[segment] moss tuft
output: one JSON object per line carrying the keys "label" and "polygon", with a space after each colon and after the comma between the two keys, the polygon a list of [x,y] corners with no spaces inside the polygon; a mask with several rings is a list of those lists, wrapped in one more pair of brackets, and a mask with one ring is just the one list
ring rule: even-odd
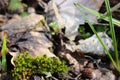
{"label": "moss tuft", "polygon": [[69,68],[68,67],[65,62],[66,61],[61,61],[58,57],[50,58],[49,59],[46,55],[35,57],[37,58],[33,58],[27,53],[29,52],[24,52],[26,53],[20,53],[22,54],[18,55],[18,58],[14,61],[16,66],[15,67],[13,71],[12,70],[12,74],[15,80],[22,80],[20,79],[25,80],[29,78],[31,77],[29,76],[36,74],[41,74],[39,75],[43,74],[46,75],[50,73],[51,75],[55,73],[62,74],[66,74]]}

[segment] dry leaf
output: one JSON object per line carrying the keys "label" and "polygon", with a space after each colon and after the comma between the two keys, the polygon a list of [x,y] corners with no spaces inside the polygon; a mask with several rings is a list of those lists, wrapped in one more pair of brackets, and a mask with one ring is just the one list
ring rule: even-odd
{"label": "dry leaf", "polygon": [[[27,39],[24,41],[19,41],[16,43],[18,47],[19,46],[21,48],[22,52],[27,51],[28,51],[30,55],[34,57],[38,56],[47,55],[49,57],[55,57],[55,56],[50,50],[51,47],[52,49],[52,45],[53,45],[51,41],[48,40],[44,33],[35,32],[33,31],[29,31],[31,32],[26,32],[23,37]],[[13,57],[11,61],[11,62],[14,66],[14,62],[13,61],[19,53],[20,52],[9,52]]]}
{"label": "dry leaf", "polygon": [[[63,22],[62,25],[64,25],[66,29],[65,34],[70,40],[74,40],[75,37],[78,33],[78,28],[79,24],[84,24],[85,21],[84,18],[80,13],[78,9],[74,6],[74,2],[77,2],[84,5],[97,11],[99,10],[104,0],[61,0],[57,1],[59,0],[54,0],[58,8],[58,12],[55,8],[55,6],[52,6],[52,2],[49,2],[48,5],[47,10],[49,11],[45,12],[48,14],[46,16],[48,23],[50,22],[57,21],[59,21],[57,22],[61,25],[62,24],[58,22]],[[97,19],[96,17],[85,10],[83,10],[83,11],[88,18],[90,22],[95,23],[97,23]],[[59,30],[60,29],[64,26],[59,26]],[[57,11],[59,14],[56,15]]]}
{"label": "dry leaf", "polygon": [[[11,50],[11,46],[17,45],[20,49],[21,50],[15,50],[19,52],[8,52],[13,56],[11,64],[12,63],[14,66],[13,59],[21,52],[28,51],[30,55],[31,54],[33,57],[40,56],[41,56],[45,54],[49,57],[51,57],[56,56],[49,50],[51,49],[53,44],[52,43],[46,36],[46,35],[50,35],[45,32],[48,31],[49,28],[47,27],[45,23],[44,23],[41,21],[45,18],[41,15],[38,15],[33,13],[26,17],[14,19],[10,21],[6,24],[1,27],[2,30],[7,32],[8,34],[8,39],[6,40],[10,40],[9,41],[7,45],[9,47],[9,51],[13,51]],[[43,33],[37,32],[38,30],[41,31],[43,31]],[[25,40],[22,40],[23,39]]]}
{"label": "dry leaf", "polygon": [[[71,51],[74,52],[75,50],[79,50],[85,53],[88,53],[98,55],[104,55],[102,56],[106,55],[106,54],[101,44],[95,34],[94,35],[84,40],[79,40],[79,44],[78,45],[74,44],[66,44],[66,48]],[[109,51],[114,51],[112,43],[112,39],[104,32],[99,32],[98,34],[106,45]]]}
{"label": "dry leaf", "polygon": [[9,35],[13,35],[13,34],[18,32],[21,31],[33,30],[37,28],[40,28],[38,29],[43,30],[43,28],[45,28],[45,26],[43,27],[42,23],[40,22],[45,18],[41,15],[39,15],[32,13],[34,14],[31,14],[28,16],[22,18],[16,19],[13,20],[7,23],[0,28],[3,30],[7,30],[9,33]]}

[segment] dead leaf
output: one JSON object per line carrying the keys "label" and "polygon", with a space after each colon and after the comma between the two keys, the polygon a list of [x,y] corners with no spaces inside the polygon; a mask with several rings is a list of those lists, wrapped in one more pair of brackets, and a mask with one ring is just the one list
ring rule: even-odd
{"label": "dead leaf", "polygon": [[[14,58],[21,52],[28,51],[33,57],[45,55],[45,54],[49,57],[55,57],[55,56],[50,49],[51,49],[53,44],[52,43],[46,36],[50,35],[45,32],[47,32],[49,28],[46,24],[41,21],[45,19],[44,18],[42,15],[38,15],[34,13],[26,17],[20,18],[14,18],[6,24],[1,27],[2,31],[4,32],[4,31],[8,33],[7,37],[9,41],[7,45],[9,48],[9,53],[13,56],[12,61],[13,61]],[[11,46],[13,46],[16,45],[18,46],[20,50],[15,50],[17,51],[19,52],[11,52],[12,50],[11,51]],[[39,31],[44,31],[42,32],[37,32]],[[11,63],[14,65],[14,63],[12,62]],[[25,40],[22,40],[23,39]]]}
{"label": "dead leaf", "polygon": [[22,31],[33,30],[37,30],[35,29],[39,28],[39,30],[44,30],[42,29],[46,27],[44,26],[43,25],[41,21],[45,18],[41,15],[39,15],[32,13],[34,14],[30,14],[29,16],[24,17],[20,19],[15,19],[7,23],[0,28],[3,30],[7,30],[9,33],[9,35],[12,35],[18,32]]}
{"label": "dead leaf", "polygon": [[[16,42],[17,46],[19,46],[22,51],[22,52],[27,51],[28,51],[30,55],[34,57],[38,56],[47,55],[49,57],[54,57],[56,56],[52,53],[53,52],[49,50],[51,49],[53,44],[52,43],[50,40],[49,42],[49,38],[48,40],[44,33],[35,32],[33,31],[29,31],[31,32],[26,32],[23,37],[27,40],[23,41],[20,41]],[[14,62],[13,61],[19,53],[20,52],[10,52],[10,53],[13,57],[11,60],[11,62],[14,66]]]}
{"label": "dead leaf", "polygon": [[[75,50],[79,50],[85,53],[89,53],[95,55],[105,56],[106,54],[101,44],[95,34],[94,35],[84,40],[80,39],[82,40],[79,40],[79,44],[77,45],[74,43],[75,44],[71,43],[73,44],[69,43],[71,44],[66,44],[66,48],[71,51],[74,52]],[[114,51],[112,43],[112,39],[104,32],[99,32],[98,34],[106,45],[106,47],[107,47],[109,51]]]}
{"label": "dead leaf", "polygon": [[[79,45],[77,45],[76,49],[80,50],[85,53],[91,53],[92,54],[105,56],[106,54],[101,44],[95,34],[94,35],[89,38],[88,38],[84,40],[79,40]],[[114,51],[112,43],[112,39],[104,32],[99,32],[98,34],[101,38],[105,44],[109,51]]]}
{"label": "dead leaf", "polygon": [[20,46],[25,48],[34,56],[40,56],[46,54],[49,56],[47,57],[51,57],[56,56],[52,54],[52,51],[51,53],[49,49],[52,48],[52,42],[50,42],[44,34],[44,33],[35,32],[31,31],[32,32],[29,32],[24,35],[27,40],[25,41],[19,42],[17,43],[19,47]]}
{"label": "dead leaf", "polygon": [[[46,17],[49,24],[49,22],[58,21],[58,23],[61,22],[63,22],[62,25],[63,23],[66,29],[65,33],[66,37],[67,37],[71,40],[74,40],[76,35],[78,34],[78,28],[79,24],[84,24],[85,22],[84,18],[80,13],[78,9],[74,6],[74,2],[77,2],[88,7],[97,11],[99,10],[101,6],[104,1],[105,0],[61,0],[57,1],[59,0],[54,0],[58,8],[58,11],[53,8],[51,8],[55,6],[52,6],[52,2],[50,2],[48,3],[48,7],[46,7],[48,11],[47,10],[46,14],[47,12]],[[89,21],[93,23],[97,23],[97,18],[95,16],[84,10],[83,11],[86,15],[88,17]],[[60,30],[63,26],[59,26],[59,28]],[[56,15],[56,12],[60,13]],[[61,23],[59,24],[61,25]]]}

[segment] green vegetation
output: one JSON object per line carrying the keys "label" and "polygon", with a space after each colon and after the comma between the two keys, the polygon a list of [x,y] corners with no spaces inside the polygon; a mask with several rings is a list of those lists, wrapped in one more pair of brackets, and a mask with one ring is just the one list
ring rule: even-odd
{"label": "green vegetation", "polygon": [[[84,39],[85,39],[93,35],[93,33],[91,33],[91,31],[92,30],[88,31],[87,30],[88,27],[82,26],[80,26],[78,30],[79,34],[80,32],[80,37]],[[107,30],[107,27],[104,25],[98,25],[100,24],[94,26],[97,26],[95,28],[96,32],[102,32]],[[111,34],[109,32],[106,34]]]}
{"label": "green vegetation", "polygon": [[2,51],[2,62],[1,60],[2,67],[2,71],[6,72],[7,70],[7,64],[6,57],[7,47],[6,43],[7,43],[6,39],[6,35],[3,36],[3,42],[2,49],[1,53]]}
{"label": "green vegetation", "polygon": [[[98,19],[102,19],[109,22],[109,15],[105,15],[96,11],[86,7],[83,5],[76,3],[74,3],[78,5],[77,6],[81,7],[78,9],[82,8],[86,10],[92,14],[98,17]],[[112,18],[113,25],[114,24],[120,26],[120,20],[118,20],[114,18]]]}
{"label": "green vegetation", "polygon": [[[84,17],[86,21],[87,22],[94,33],[95,35],[96,33],[96,35],[103,47],[110,59],[115,67],[118,71],[119,73],[120,71],[120,66],[119,62],[120,64],[119,59],[119,54],[118,53],[116,40],[114,27],[113,23],[118,25],[119,25],[120,21],[117,20],[117,24],[116,21],[116,20],[112,18],[112,15],[110,11],[110,7],[109,0],[105,0],[106,7],[107,11],[107,15],[108,13],[107,18],[105,15],[103,19],[103,14],[101,17],[100,14],[88,8],[87,8],[84,6],[77,3],[75,3],[75,7],[76,5],[77,9],[78,7],[81,13]],[[102,40],[98,35],[94,27],[90,22],[86,16],[84,14],[80,8],[80,7],[85,9],[91,12],[91,13],[95,13],[93,12],[97,13],[94,15],[98,15],[101,19],[108,21],[110,25],[110,32],[112,37],[114,49],[115,57],[115,61],[113,58],[108,49]]]}
{"label": "green vegetation", "polygon": [[[116,37],[115,33],[114,26],[112,19],[112,12],[111,14],[110,7],[109,0],[105,0],[105,1],[107,12],[108,17],[110,26],[110,30],[112,34],[111,33],[112,36],[113,44],[115,55],[116,61],[115,59],[113,63],[114,65],[120,73],[120,68],[119,59],[119,55],[117,45]],[[111,57],[110,58],[112,61]]]}
{"label": "green vegetation", "polygon": [[80,35],[83,39],[87,38],[91,36],[91,33],[90,32],[86,32],[85,29],[85,27],[84,26],[80,26],[78,30],[79,31],[81,35]]}
{"label": "green vegetation", "polygon": [[58,32],[58,23],[57,22],[53,22],[48,25],[53,29],[51,30],[53,30],[51,34],[54,35],[56,35],[54,34]]}
{"label": "green vegetation", "polygon": [[9,0],[9,4],[8,9],[9,10],[12,12],[23,9],[23,8],[27,6],[28,5],[23,4],[22,1],[23,0]]}
{"label": "green vegetation", "polygon": [[21,15],[23,17],[30,15],[27,13],[29,12],[22,12]]}
{"label": "green vegetation", "polygon": [[47,76],[57,73],[60,74],[66,74],[69,68],[67,66],[64,61],[62,61],[58,58],[56,57],[52,58],[48,58],[46,55],[37,57],[36,58],[32,58],[28,53],[29,52],[27,52],[19,54],[17,58],[14,62],[15,62],[15,67],[13,71],[12,70],[12,74],[15,80],[25,80],[29,78],[30,78],[31,75],[36,74],[43,74]]}

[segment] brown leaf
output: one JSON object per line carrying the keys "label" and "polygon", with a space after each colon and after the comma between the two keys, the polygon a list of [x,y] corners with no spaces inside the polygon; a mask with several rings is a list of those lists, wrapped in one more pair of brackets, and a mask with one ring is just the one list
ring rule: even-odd
{"label": "brown leaf", "polygon": [[21,18],[16,19],[16,17],[14,20],[10,21],[6,24],[1,27],[2,30],[7,30],[9,33],[9,35],[12,35],[18,32],[23,31],[31,30],[35,30],[39,28],[39,30],[43,30],[43,26],[44,28],[45,26],[44,27],[41,21],[45,18],[41,15],[39,15],[32,13],[34,14],[31,14],[28,16]]}
{"label": "brown leaf", "polygon": [[[16,43],[20,48],[22,52],[26,51],[30,52],[28,53],[33,56],[33,57],[45,55],[45,54],[49,57],[55,57],[55,56],[50,50],[51,47],[52,49],[52,42],[48,40],[44,33],[35,32],[33,31],[29,31],[31,32],[26,32],[23,37],[27,39],[24,41],[20,41],[16,42]],[[13,57],[11,63],[14,65],[13,59],[17,57],[16,56],[20,53],[18,52],[10,52],[10,53]]]}

